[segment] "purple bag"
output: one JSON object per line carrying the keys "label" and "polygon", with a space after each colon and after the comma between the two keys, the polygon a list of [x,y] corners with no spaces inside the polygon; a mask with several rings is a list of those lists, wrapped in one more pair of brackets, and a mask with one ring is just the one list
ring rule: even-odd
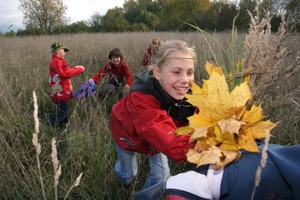
{"label": "purple bag", "polygon": [[92,80],[88,80],[90,81],[85,82],[79,86],[78,90],[74,93],[73,94],[73,98],[77,100],[81,100],[87,98],[88,98],[95,95],[96,93],[96,85],[94,81]]}

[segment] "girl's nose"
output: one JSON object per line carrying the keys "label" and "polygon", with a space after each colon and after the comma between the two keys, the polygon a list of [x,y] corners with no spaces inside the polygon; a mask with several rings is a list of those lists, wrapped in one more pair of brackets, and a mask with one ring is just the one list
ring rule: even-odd
{"label": "girl's nose", "polygon": [[185,74],[184,73],[181,77],[180,81],[184,83],[189,82],[189,77]]}

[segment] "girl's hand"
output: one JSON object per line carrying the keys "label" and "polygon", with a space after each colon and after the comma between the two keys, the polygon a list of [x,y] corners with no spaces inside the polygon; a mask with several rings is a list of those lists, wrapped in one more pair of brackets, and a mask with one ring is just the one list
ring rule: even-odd
{"label": "girl's hand", "polygon": [[82,69],[83,72],[85,69],[85,67],[80,65],[79,66],[75,66],[75,68],[78,68]]}
{"label": "girl's hand", "polygon": [[131,87],[130,86],[126,84],[124,87],[125,91],[126,94],[130,92]]}

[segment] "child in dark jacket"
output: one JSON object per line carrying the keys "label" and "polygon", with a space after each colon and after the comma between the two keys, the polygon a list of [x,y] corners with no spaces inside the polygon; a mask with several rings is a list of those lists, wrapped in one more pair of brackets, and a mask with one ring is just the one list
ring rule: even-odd
{"label": "child in dark jacket", "polygon": [[123,61],[123,55],[120,50],[119,48],[115,48],[110,51],[108,58],[109,58],[110,62],[108,63],[93,76],[92,79],[95,83],[95,84],[99,84],[102,78],[107,74],[108,74],[109,78],[109,82],[104,91],[100,95],[102,99],[106,98],[116,90],[118,90],[118,96],[119,100],[125,96],[125,94],[129,92],[133,81],[128,65]]}
{"label": "child in dark jacket", "polygon": [[[201,166],[193,170],[173,176],[168,179],[166,187],[167,191],[166,200],[209,199],[214,199],[229,200],[244,199],[263,200],[300,199],[300,173],[299,169],[300,165],[300,145],[297,145],[285,147],[280,145],[270,144],[267,149],[267,161],[260,175],[260,180],[256,185],[259,185],[255,188],[256,181],[258,181],[256,174],[262,156],[261,153],[246,152],[244,151],[240,159],[228,165],[224,168],[216,171],[213,165]],[[261,149],[265,146],[262,145],[258,147]]]}
{"label": "child in dark jacket", "polygon": [[111,131],[115,142],[118,158],[114,168],[118,180],[125,185],[129,185],[133,179],[137,174],[138,169],[137,162],[137,153],[142,153],[149,156],[150,168],[150,172],[142,189],[134,194],[135,200],[144,199],[159,200],[161,196],[164,192],[165,182],[170,175],[170,171],[167,157],[177,161],[185,162],[187,159],[186,152],[195,145],[189,141],[190,135],[179,136],[172,133],[180,126],[186,125],[188,121],[186,118],[194,114],[195,107],[186,102],[184,97],[186,93],[190,91],[192,83],[194,79],[194,67],[196,55],[195,50],[182,41],[173,40],[165,42],[161,47],[157,56],[157,64],[155,64],[153,70],[145,71],[138,75],[137,79],[134,83],[130,93],[112,107],[110,122]]}
{"label": "child in dark jacket", "polygon": [[55,113],[50,117],[50,121],[51,125],[63,126],[67,124],[69,116],[68,115],[68,106],[67,102],[72,98],[72,94],[73,90],[72,85],[70,78],[80,74],[86,69],[82,66],[75,66],[74,68],[70,68],[67,63],[64,59],[65,53],[69,51],[69,49],[65,47],[61,42],[54,42],[51,46],[52,58],[49,65],[49,78],[48,80],[50,88],[50,96],[52,101],[56,103]]}

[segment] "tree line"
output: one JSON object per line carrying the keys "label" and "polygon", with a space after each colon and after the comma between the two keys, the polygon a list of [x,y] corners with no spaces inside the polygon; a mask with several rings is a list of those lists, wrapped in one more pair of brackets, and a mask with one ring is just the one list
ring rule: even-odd
{"label": "tree line", "polygon": [[[191,25],[195,26],[207,31],[221,31],[230,30],[234,24],[238,31],[244,31],[248,29],[250,20],[248,12],[254,12],[255,6],[259,1],[251,0],[242,0],[233,2],[228,0],[125,0],[123,6],[110,9],[103,15],[97,13],[92,15],[89,20],[78,21],[74,23],[68,24],[66,16],[67,7],[63,4],[63,0],[20,0],[20,8],[24,15],[25,29],[19,29],[16,33],[12,31],[6,34],[21,36],[24,35],[59,34],[86,32],[110,32],[153,31],[190,31],[195,30]],[[273,16],[271,22],[273,31],[276,31],[280,23],[282,15],[288,12],[296,12],[300,5],[300,0],[263,0],[260,12],[264,14],[270,14]],[[299,24],[297,28],[299,32]]]}

